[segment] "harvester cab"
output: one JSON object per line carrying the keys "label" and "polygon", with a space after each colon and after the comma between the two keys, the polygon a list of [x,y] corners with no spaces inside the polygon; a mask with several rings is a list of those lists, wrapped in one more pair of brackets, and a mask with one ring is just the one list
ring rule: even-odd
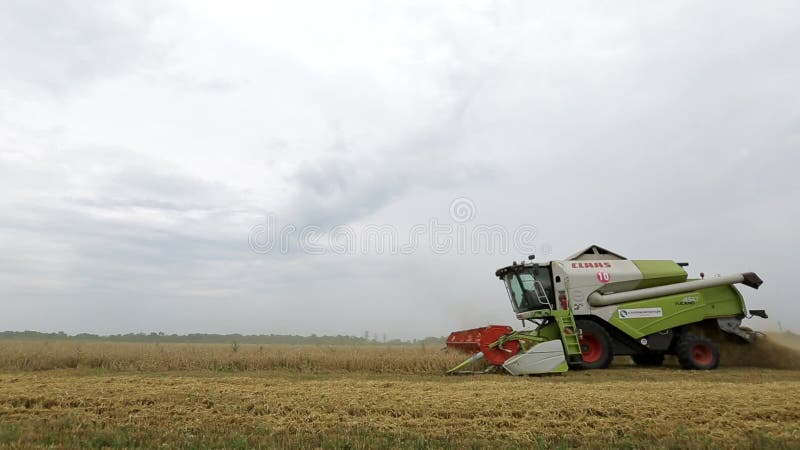
{"label": "harvester cab", "polygon": [[689,369],[714,369],[719,363],[718,343],[726,338],[752,344],[756,333],[741,326],[741,319],[751,316],[767,317],[763,310],[748,311],[741,294],[733,285],[739,283],[756,289],[763,283],[757,275],[750,272],[690,281],[682,263],[666,260],[630,260],[595,244],[561,261],[541,262],[530,261],[515,263],[496,271],[496,276],[503,282],[517,318],[533,325],[532,329],[515,331],[509,326],[495,325],[450,333],[447,347],[464,351],[473,355],[447,373],[476,373],[464,369],[481,360],[488,362],[487,372],[502,368],[514,375],[564,372],[570,368],[595,369],[608,367],[615,355],[630,355],[640,365],[661,365],[665,355],[676,355],[682,367]]}
{"label": "harvester cab", "polygon": [[496,274],[504,283],[510,299],[513,310],[517,313],[555,308],[552,274],[550,264],[542,265],[533,263],[529,264],[517,264],[497,270]]}

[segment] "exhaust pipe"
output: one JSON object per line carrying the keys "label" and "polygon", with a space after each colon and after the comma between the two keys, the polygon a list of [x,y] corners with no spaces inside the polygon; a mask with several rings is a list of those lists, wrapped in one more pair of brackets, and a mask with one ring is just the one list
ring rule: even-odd
{"label": "exhaust pipe", "polygon": [[696,280],[673,284],[616,293],[604,294],[597,292],[592,293],[589,297],[589,305],[597,307],[611,305],[653,297],[657,297],[694,291],[700,289],[713,287],[717,286],[741,283],[752,288],[757,289],[763,282],[754,272],[748,272],[701,280]]}

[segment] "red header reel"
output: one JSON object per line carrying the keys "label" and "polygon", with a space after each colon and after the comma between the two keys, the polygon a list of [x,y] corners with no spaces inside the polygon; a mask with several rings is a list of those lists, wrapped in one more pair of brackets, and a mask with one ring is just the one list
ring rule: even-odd
{"label": "red header reel", "polygon": [[519,341],[515,340],[511,340],[493,348],[489,346],[496,342],[506,335],[513,333],[514,331],[510,326],[494,325],[489,326],[452,332],[448,337],[446,344],[448,348],[456,349],[471,354],[482,352],[485,359],[490,363],[494,365],[500,366],[511,357],[519,353],[521,347]]}

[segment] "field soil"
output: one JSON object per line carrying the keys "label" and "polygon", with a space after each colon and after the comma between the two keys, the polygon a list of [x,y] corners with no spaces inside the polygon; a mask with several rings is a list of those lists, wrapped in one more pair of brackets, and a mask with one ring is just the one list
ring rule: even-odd
{"label": "field soil", "polygon": [[[724,367],[712,372],[682,371],[675,367],[643,368],[621,364],[606,370],[569,372],[562,375],[527,377],[492,375],[445,377],[439,368],[461,357],[432,349],[408,348],[335,348],[329,360],[330,349],[306,348],[234,348],[227,346],[208,348],[204,364],[200,347],[186,357],[186,347],[168,348],[160,360],[158,347],[83,346],[79,356],[69,346],[35,356],[31,349],[43,343],[0,343],[0,412],[0,445],[8,447],[109,448],[493,448],[800,448],[800,370],[751,367]],[[137,369],[135,357],[113,364],[114,360],[136,349],[154,359]],[[54,358],[66,349],[71,359],[66,361],[67,368],[46,367],[46,356]],[[266,362],[291,349],[282,366],[267,366]],[[256,358],[248,364],[229,364],[242,358]],[[171,361],[183,354],[183,365]],[[95,360],[94,350],[106,355]],[[27,352],[28,364],[18,359]],[[23,367],[34,362],[39,369]]]}

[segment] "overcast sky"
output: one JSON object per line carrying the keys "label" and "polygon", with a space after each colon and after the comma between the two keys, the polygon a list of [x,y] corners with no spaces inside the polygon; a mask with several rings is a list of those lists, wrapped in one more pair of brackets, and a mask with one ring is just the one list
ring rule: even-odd
{"label": "overcast sky", "polygon": [[[95,1],[7,0],[0,8],[0,329],[106,333],[163,331],[168,332],[364,334],[365,329],[392,337],[422,337],[490,323],[516,323],[495,269],[534,252],[539,259],[560,259],[594,242],[631,258],[688,260],[690,275],[756,271],[766,282],[759,291],[741,287],[751,308],[764,308],[785,327],[800,330],[799,284],[800,150],[800,3],[794,2],[585,2],[313,2]],[[472,244],[471,236],[490,225],[518,238],[504,249]],[[362,232],[378,229],[397,235],[401,250],[371,246]],[[437,227],[446,231],[438,245],[431,237]]]}

